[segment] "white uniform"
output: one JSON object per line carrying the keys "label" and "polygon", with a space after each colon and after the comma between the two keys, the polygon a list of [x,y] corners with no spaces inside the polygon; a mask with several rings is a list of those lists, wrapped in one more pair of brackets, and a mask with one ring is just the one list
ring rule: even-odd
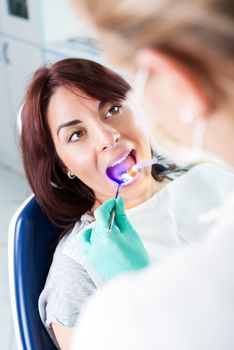
{"label": "white uniform", "polygon": [[[234,275],[233,271],[234,261],[234,194],[226,202],[220,209],[211,209],[203,219],[203,224],[210,225],[209,232],[205,232],[205,238],[194,245],[176,250],[174,254],[164,262],[153,265],[149,268],[136,273],[129,274],[115,279],[92,297],[84,309],[78,324],[78,329],[75,335],[72,349],[87,350],[127,349],[145,350],[234,350]],[[190,219],[191,202],[185,202],[183,209],[181,201],[180,209],[185,222]],[[211,182],[215,192],[220,185],[220,191],[224,186],[216,178],[216,184]],[[151,229],[157,233],[157,225]],[[208,167],[207,172],[208,180],[210,175]],[[211,167],[215,173],[216,167]],[[205,191],[204,187],[201,191]]]}
{"label": "white uniform", "polygon": [[[234,191],[234,175],[231,173],[209,164],[203,164],[193,168],[185,174],[174,180],[149,199],[136,207],[125,211],[131,223],[140,236],[149,255],[151,263],[157,263],[161,262],[173,254],[179,247],[192,244],[199,240],[203,239],[214,223],[207,222],[202,223],[198,222],[198,217],[205,212],[223,204],[231,191]],[[83,266],[97,287],[101,287],[104,283],[102,277],[96,272],[87,259],[83,252],[80,242],[81,233],[80,228],[75,226],[69,238],[63,245],[62,253]],[[94,226],[93,222],[89,226]],[[87,225],[82,229],[87,229]]]}

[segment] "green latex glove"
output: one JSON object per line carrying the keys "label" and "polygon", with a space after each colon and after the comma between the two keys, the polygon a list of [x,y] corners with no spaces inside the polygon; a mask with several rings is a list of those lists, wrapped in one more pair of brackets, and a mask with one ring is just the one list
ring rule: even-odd
{"label": "green latex glove", "polygon": [[[139,236],[132,226],[127,217],[124,210],[124,204],[121,197],[116,200],[112,198],[106,202],[95,211],[94,215],[96,220],[94,227],[87,230],[82,233],[81,242],[82,248],[88,260],[93,266],[102,276],[106,281],[117,275],[125,272],[139,270],[145,267],[149,264],[149,258],[147,253]],[[109,234],[108,230],[111,212],[114,206],[116,206],[116,213],[111,232]]]}

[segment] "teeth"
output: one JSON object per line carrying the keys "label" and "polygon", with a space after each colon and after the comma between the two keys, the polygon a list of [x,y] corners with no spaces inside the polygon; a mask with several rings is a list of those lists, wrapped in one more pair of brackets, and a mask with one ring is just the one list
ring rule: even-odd
{"label": "teeth", "polygon": [[130,153],[130,152],[124,156],[123,157],[119,159],[115,162],[108,167],[113,167],[117,165],[118,164],[119,164],[125,160]]}

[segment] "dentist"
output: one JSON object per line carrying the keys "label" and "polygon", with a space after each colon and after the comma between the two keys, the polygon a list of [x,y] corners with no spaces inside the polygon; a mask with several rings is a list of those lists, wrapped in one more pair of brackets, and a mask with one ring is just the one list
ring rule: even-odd
{"label": "dentist", "polygon": [[[145,90],[144,109],[150,117],[152,135],[158,146],[182,160],[202,161],[208,160],[233,170],[234,163],[234,72],[234,15],[232,1],[211,0],[195,1],[156,1],[146,0],[143,6],[141,1],[136,0],[104,1],[77,1],[97,27],[109,59],[123,67],[133,76],[141,77],[139,86]],[[213,227],[204,240],[192,247],[182,249],[164,263],[152,266],[137,273],[127,274],[115,279],[93,297],[87,305],[79,322],[79,330],[74,338],[73,349],[126,349],[191,350],[195,349],[230,350],[234,348],[234,279],[233,275],[234,223],[234,194],[231,193],[224,206],[212,210],[197,219],[204,221],[213,221]],[[131,270],[136,270],[134,263]]]}

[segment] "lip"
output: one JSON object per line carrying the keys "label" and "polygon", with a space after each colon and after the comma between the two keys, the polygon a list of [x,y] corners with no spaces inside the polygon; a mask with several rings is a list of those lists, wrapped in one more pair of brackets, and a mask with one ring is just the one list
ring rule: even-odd
{"label": "lip", "polygon": [[[130,183],[132,181],[127,181],[127,179],[123,176],[129,167],[131,167],[135,164],[137,163],[136,158],[136,150],[131,148],[121,153],[110,162],[109,163],[107,168],[106,169],[106,174],[110,180],[114,181],[115,183],[122,184],[126,182]],[[126,159],[130,156],[133,160]]]}
{"label": "lip", "polygon": [[107,168],[112,167],[120,163],[125,159],[126,159],[129,154],[133,151],[134,151],[134,157],[135,155],[135,151],[133,149],[129,149],[123,152],[115,158],[111,160],[112,161],[108,163]]}

